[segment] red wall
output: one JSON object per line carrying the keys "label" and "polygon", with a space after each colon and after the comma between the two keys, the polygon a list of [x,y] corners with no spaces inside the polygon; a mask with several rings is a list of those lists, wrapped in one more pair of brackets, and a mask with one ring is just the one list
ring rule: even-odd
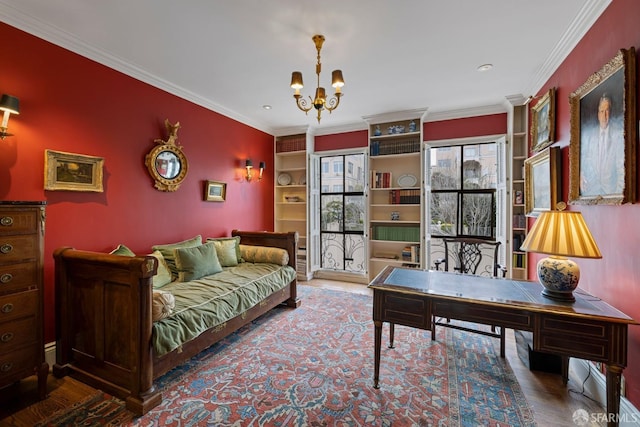
{"label": "red wall", "polygon": [[[0,200],[46,200],[48,204],[45,243],[45,338],[48,343],[55,339],[54,324],[53,249],[66,245],[88,250],[108,251],[122,242],[138,253],[148,253],[152,244],[178,241],[201,233],[203,237],[228,235],[232,229],[273,230],[273,137],[267,134],[155,88],[2,23],[0,29],[4,58],[12,58],[0,67],[0,92],[14,95],[20,99],[21,114],[10,118],[9,131],[15,135],[0,142]],[[43,191],[44,149],[104,157],[104,193],[57,191]],[[154,146],[154,139],[167,137],[164,120],[181,123],[178,139],[189,162],[189,172],[177,192],[161,192],[155,189],[144,163],[145,156]],[[261,182],[247,183],[242,180],[243,164],[247,157],[268,162],[265,177]],[[203,180],[219,180],[227,183],[227,200],[223,203],[203,202]]]}
{"label": "red wall", "polygon": [[359,148],[368,146],[368,133],[365,129],[361,131],[355,131],[329,135],[317,136],[314,139],[314,143],[315,151],[326,151],[338,149]]}
{"label": "red wall", "polygon": [[429,141],[490,135],[506,134],[507,130],[507,116],[505,112],[500,114],[496,114],[472,117],[424,123],[423,127],[424,139]]}
{"label": "red wall", "polygon": [[[640,250],[640,204],[628,204],[620,206],[585,206],[581,205],[569,206],[570,210],[581,211],[603,255],[602,259],[577,259],[581,269],[580,287],[607,302],[636,320],[640,320],[640,271],[638,254]],[[544,94],[550,87],[556,87],[556,146],[562,147],[563,189],[563,199],[568,200],[569,169],[568,148],[570,140],[570,116],[569,95],[583,84],[589,77],[615,56],[619,48],[640,47],[640,27],[637,22],[640,15],[640,3],[636,0],[614,0],[540,91],[538,95]],[[626,395],[637,408],[640,404],[640,326],[630,326],[629,331],[628,366],[624,373],[627,383]],[[529,278],[536,279],[535,265],[542,256],[530,254]],[[636,100],[640,98],[636,87]]]}

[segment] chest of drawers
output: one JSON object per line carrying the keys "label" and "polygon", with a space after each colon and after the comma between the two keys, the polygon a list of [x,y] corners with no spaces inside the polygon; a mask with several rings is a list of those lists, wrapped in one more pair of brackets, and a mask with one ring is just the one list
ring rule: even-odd
{"label": "chest of drawers", "polygon": [[38,392],[41,399],[46,397],[46,381],[49,368],[44,357],[44,322],[43,261],[45,214],[45,202],[26,202],[0,201],[0,389],[24,378],[35,374],[38,378]]}

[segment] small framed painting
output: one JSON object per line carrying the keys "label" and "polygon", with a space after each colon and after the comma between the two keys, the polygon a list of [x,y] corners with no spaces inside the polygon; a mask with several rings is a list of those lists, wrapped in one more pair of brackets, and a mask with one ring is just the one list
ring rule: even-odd
{"label": "small framed painting", "polygon": [[204,201],[220,202],[224,202],[226,198],[226,183],[215,181],[206,181],[205,184]]}
{"label": "small framed painting", "polygon": [[44,190],[51,190],[81,191],[92,192],[103,192],[103,171],[104,159],[100,157],[89,156],[49,150],[45,150],[44,173]]}
{"label": "small framed painting", "polygon": [[525,215],[536,217],[544,211],[554,210],[561,197],[561,168],[560,149],[557,147],[548,147],[525,160]]}
{"label": "small framed painting", "polygon": [[635,202],[636,188],[636,154],[637,136],[636,107],[636,61],[635,48],[622,49],[606,64],[598,71],[589,77],[585,83],[570,95],[571,129],[569,151],[569,203],[574,204],[586,204],[590,205],[603,204],[615,205]]}
{"label": "small framed painting", "polygon": [[554,142],[555,134],[555,88],[550,88],[532,108],[532,123],[531,127],[532,143],[532,151],[537,152],[542,150]]}

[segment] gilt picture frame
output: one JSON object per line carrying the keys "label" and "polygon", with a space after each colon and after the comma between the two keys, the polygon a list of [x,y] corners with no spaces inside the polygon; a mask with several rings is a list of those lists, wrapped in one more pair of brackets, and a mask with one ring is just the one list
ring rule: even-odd
{"label": "gilt picture frame", "polygon": [[555,119],[556,89],[553,87],[546,92],[532,108],[531,136],[532,146],[532,152],[538,152],[544,149],[553,143],[555,139]]}
{"label": "gilt picture frame", "polygon": [[556,209],[557,204],[561,198],[562,179],[560,151],[559,147],[548,147],[525,160],[525,216],[535,217],[539,216],[542,212]]}
{"label": "gilt picture frame", "polygon": [[104,159],[99,157],[56,151],[45,149],[44,168],[44,189],[54,191],[62,190],[67,191],[103,192],[103,175]]}
{"label": "gilt picture frame", "polygon": [[204,200],[212,202],[224,202],[226,199],[226,183],[217,181],[212,181],[208,180],[210,181],[205,181],[204,192]]}
{"label": "gilt picture frame", "polygon": [[585,83],[570,95],[571,131],[569,150],[569,204],[597,205],[601,204],[616,205],[635,202],[636,184],[636,70],[635,48],[622,49],[598,71],[590,76]]}

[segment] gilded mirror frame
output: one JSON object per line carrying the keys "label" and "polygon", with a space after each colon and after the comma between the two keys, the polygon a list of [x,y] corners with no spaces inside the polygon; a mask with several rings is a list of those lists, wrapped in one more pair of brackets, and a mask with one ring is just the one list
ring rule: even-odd
{"label": "gilded mirror frame", "polygon": [[[157,139],[153,141],[157,144],[145,157],[145,164],[150,174],[154,181],[155,188],[161,191],[172,192],[177,190],[186,177],[188,170],[188,162],[181,146],[177,144],[177,132],[180,127],[179,122],[172,126],[167,119],[165,123],[169,136],[167,140]],[[161,157],[169,157],[167,159]]]}

